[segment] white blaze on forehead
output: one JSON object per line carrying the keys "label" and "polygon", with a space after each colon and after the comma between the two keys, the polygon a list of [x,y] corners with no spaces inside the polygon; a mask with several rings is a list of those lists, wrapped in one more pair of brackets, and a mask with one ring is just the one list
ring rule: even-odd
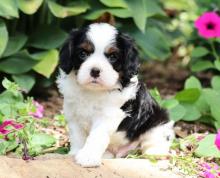
{"label": "white blaze on forehead", "polygon": [[106,46],[110,45],[110,44],[115,42],[115,39],[118,32],[117,32],[116,28],[106,23],[94,23],[96,24],[91,24],[87,33],[87,36],[91,41],[94,45],[95,46],[95,50],[101,51],[105,49],[106,47]]}

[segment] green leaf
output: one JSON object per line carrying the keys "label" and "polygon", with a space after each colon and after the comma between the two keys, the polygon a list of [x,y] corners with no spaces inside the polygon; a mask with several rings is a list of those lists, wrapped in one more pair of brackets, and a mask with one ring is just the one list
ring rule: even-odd
{"label": "green leaf", "polygon": [[171,120],[176,121],[180,120],[184,116],[186,112],[184,107],[183,106],[179,104],[180,105],[178,105],[173,108],[169,110],[168,109],[169,115]]}
{"label": "green leaf", "polygon": [[106,12],[108,12],[113,15],[117,17],[124,18],[132,17],[131,16],[131,12],[129,10],[125,9],[102,9],[100,10],[96,10],[91,12],[84,16],[85,19],[90,20],[94,20],[98,18],[103,14]]}
{"label": "green leaf", "polygon": [[211,111],[212,116],[217,120],[220,121],[220,108],[219,110],[220,102],[220,92],[215,91],[217,90],[208,89],[204,89],[204,96],[206,100],[207,103],[209,104]]}
{"label": "green leaf", "polygon": [[210,108],[205,98],[204,93],[205,92],[201,91],[201,94],[199,98],[194,104],[196,107],[200,112],[201,113],[202,113],[206,114],[210,112]]}
{"label": "green leaf", "polygon": [[3,20],[0,19],[0,57],[1,57],[7,45],[8,41],[8,32],[5,24]]}
{"label": "green leaf", "polygon": [[65,17],[77,15],[87,11],[87,10],[89,7],[90,6],[86,3],[85,2],[81,3],[76,3],[70,7],[70,6],[68,7],[62,6],[52,1],[48,1],[48,5],[50,10],[54,16],[61,18],[65,18]]}
{"label": "green leaf", "polygon": [[209,157],[220,158],[220,152],[217,148],[215,144],[215,139],[216,135],[214,134],[210,134],[208,135],[203,139],[199,142],[199,146],[198,147],[195,151],[196,156],[201,157]]}
{"label": "green leaf", "polygon": [[168,109],[168,110],[173,108],[176,107],[179,103],[177,100],[172,98],[173,99],[169,99],[163,100],[161,106],[164,108]]}
{"label": "green leaf", "polygon": [[211,85],[213,89],[220,91],[220,76],[214,76],[211,81]]}
{"label": "green leaf", "polygon": [[21,88],[27,92],[29,92],[31,90],[35,83],[36,82],[34,77],[30,75],[25,74],[21,75],[23,74],[19,75],[13,75],[12,77],[13,79],[20,87]]}
{"label": "green leaf", "polygon": [[212,62],[211,61],[207,61],[201,60],[199,61],[198,61],[192,64],[191,69],[194,73],[195,72],[206,70],[212,68],[214,68],[214,66]]}
{"label": "green leaf", "polygon": [[146,17],[149,17],[155,15],[161,15],[165,16],[165,13],[164,12],[158,4],[158,1],[146,0]]}
{"label": "green leaf", "polygon": [[40,59],[40,62],[36,65],[32,68],[35,70],[35,71],[39,73],[48,78],[49,78],[54,71],[57,66],[58,62],[58,51],[56,50],[52,50],[45,52],[37,53],[32,56],[35,58]]}
{"label": "green leaf", "polygon": [[3,18],[8,18],[8,19],[12,17],[17,17],[17,18],[19,17],[18,10],[16,3],[16,0],[7,0],[5,1],[0,3],[0,16],[5,17]]}
{"label": "green leaf", "polygon": [[174,10],[174,9],[179,11],[183,11],[184,10],[188,12],[190,10],[194,11],[194,10],[198,8],[198,6],[197,6],[195,1],[191,1],[179,0],[178,1],[174,0],[165,0],[167,1],[163,1],[163,5],[165,6],[165,9],[169,9]]}
{"label": "green leaf", "polygon": [[215,60],[214,63],[216,69],[220,71],[220,60]]}
{"label": "green leaf", "polygon": [[216,38],[215,41],[215,42],[220,43],[220,38]]}
{"label": "green leaf", "polygon": [[145,31],[146,21],[147,21],[146,14],[146,0],[135,0],[137,1],[131,0],[126,0],[126,4],[128,5],[128,9],[129,9],[132,15],[134,21],[138,28],[143,32]]}
{"label": "green leaf", "polygon": [[199,98],[200,94],[200,90],[195,88],[188,88],[190,89],[186,89],[177,93],[175,97],[178,101],[183,102],[192,102],[190,103],[194,102]]}
{"label": "green leaf", "polygon": [[17,147],[18,147],[19,143],[18,145],[18,142],[15,140],[12,141],[8,141],[8,143],[7,150],[5,151],[9,152],[13,150]]}
{"label": "green leaf", "polygon": [[11,81],[6,78],[4,78],[2,82],[2,85],[6,90],[14,92],[12,91],[16,91],[16,93],[19,89],[19,86],[15,83]]}
{"label": "green leaf", "polygon": [[158,90],[156,89],[158,88],[153,88],[155,89],[151,89],[150,92],[151,96],[155,99],[157,103],[161,104],[162,100],[162,99]]}
{"label": "green leaf", "polygon": [[188,78],[185,83],[184,88],[186,89],[193,88],[202,89],[201,83],[200,82],[196,77],[192,76]]}
{"label": "green leaf", "polygon": [[186,110],[184,117],[183,115],[182,120],[189,121],[193,121],[198,120],[201,116],[201,114],[199,110],[192,104],[187,104],[189,103],[185,104],[187,103],[182,103],[182,105],[185,109],[185,112]]}
{"label": "green leaf", "polygon": [[35,13],[41,5],[43,1],[44,0],[17,0],[17,3],[20,10],[26,14],[29,14],[30,15]]}
{"label": "green leaf", "polygon": [[53,49],[58,47],[62,45],[66,39],[68,35],[68,34],[61,30],[60,28],[51,26],[40,26],[30,37],[29,45],[36,48],[45,49]]}
{"label": "green leaf", "polygon": [[202,57],[208,54],[209,52],[206,48],[202,47],[198,47],[194,48],[194,49],[191,54],[192,57],[196,57],[197,58]]}
{"label": "green leaf", "polygon": [[[131,11],[128,8],[126,1],[122,0],[115,0],[111,1],[107,0],[101,0],[102,2],[102,3],[111,8],[100,8],[102,7],[96,8],[92,8],[92,11],[85,15],[84,18],[90,20],[94,20],[101,16],[103,13],[107,12],[117,17],[124,18],[128,18],[133,16]],[[145,1],[146,4],[145,15],[146,18],[152,16],[156,14],[164,15],[164,13],[157,3],[158,2],[146,0],[148,1]],[[122,8],[117,8],[120,7]]]}
{"label": "green leaf", "polygon": [[0,155],[5,155],[7,151],[7,146],[8,148],[9,144],[7,141],[2,141],[4,142],[0,142]]}
{"label": "green leaf", "polygon": [[43,133],[35,133],[32,137],[30,141],[30,145],[31,143],[32,147],[39,146],[44,147],[48,147],[52,146],[55,142],[56,141],[54,137],[50,135]]}
{"label": "green leaf", "polygon": [[141,48],[147,56],[148,56],[152,59],[156,59],[162,61],[169,57],[171,53],[170,52],[170,44],[169,44],[167,39],[161,31],[154,27],[149,27],[148,29],[147,27],[145,34],[138,32],[137,31],[131,34],[135,39],[137,43]]}
{"label": "green leaf", "polygon": [[25,44],[27,41],[27,36],[23,34],[19,33],[18,33],[14,36],[10,36],[9,39],[7,46],[3,54],[3,57],[6,57],[14,54],[20,50]]}
{"label": "green leaf", "polygon": [[32,69],[33,66],[36,65],[37,61],[30,57],[30,55],[26,52],[22,51],[24,52],[20,52],[3,60],[4,61],[0,62],[0,71],[10,74],[19,74],[27,72]]}
{"label": "green leaf", "polygon": [[125,1],[123,0],[110,0],[112,1],[106,0],[100,0],[100,2],[101,2],[105,5],[109,7],[118,7],[127,8],[128,7]]}

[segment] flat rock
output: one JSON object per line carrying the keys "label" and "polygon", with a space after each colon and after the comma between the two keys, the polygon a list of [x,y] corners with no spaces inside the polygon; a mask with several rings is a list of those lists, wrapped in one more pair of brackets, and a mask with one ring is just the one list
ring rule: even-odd
{"label": "flat rock", "polygon": [[0,159],[1,163],[0,168],[0,178],[178,178],[183,177],[169,171],[165,171],[161,170],[160,166],[151,163],[147,160],[139,159],[105,159],[100,167],[96,168],[83,168],[78,165],[74,163],[73,158],[69,156],[47,156],[39,157],[34,160],[26,161],[20,159],[1,156]]}

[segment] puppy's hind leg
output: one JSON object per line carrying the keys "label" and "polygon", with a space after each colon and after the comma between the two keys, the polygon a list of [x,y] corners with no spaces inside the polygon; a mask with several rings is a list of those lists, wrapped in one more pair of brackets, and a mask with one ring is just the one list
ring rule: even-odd
{"label": "puppy's hind leg", "polygon": [[175,137],[174,134],[173,126],[174,122],[172,121],[169,122],[165,124],[161,125],[160,125],[154,128],[153,128],[141,136],[141,149],[143,154],[154,155],[168,155],[169,153],[169,149],[174,138]]}

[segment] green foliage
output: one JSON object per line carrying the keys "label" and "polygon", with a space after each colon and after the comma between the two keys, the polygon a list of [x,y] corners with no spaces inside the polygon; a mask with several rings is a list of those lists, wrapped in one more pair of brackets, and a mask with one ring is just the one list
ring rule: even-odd
{"label": "green foliage", "polygon": [[12,151],[21,156],[25,159],[28,159],[28,156],[33,156],[38,155],[42,153],[44,149],[51,147],[56,142],[54,137],[43,132],[37,129],[37,126],[41,125],[42,118],[37,118],[32,114],[38,109],[34,102],[32,98],[25,99],[22,94],[18,85],[12,82],[5,78],[2,83],[2,84],[6,90],[0,94],[0,155],[4,155]]}
{"label": "green foliage", "polygon": [[220,112],[219,108],[220,104],[220,80],[219,76],[214,76],[211,81],[212,87],[208,88],[203,88],[199,80],[196,77],[192,76],[186,80],[184,90],[177,92],[173,98],[169,99],[162,100],[160,97],[158,92],[152,91],[151,93],[161,106],[168,109],[171,119],[175,121],[181,120],[190,121],[199,121],[213,126],[217,129],[220,128]]}
{"label": "green foliage", "polygon": [[211,157],[220,158],[220,152],[214,143],[215,143],[215,139],[216,135],[214,134],[210,134],[208,135],[203,139],[199,142],[198,147],[195,151],[195,155],[199,157]]}
{"label": "green foliage", "polygon": [[[144,58],[164,60],[170,55],[170,50],[171,44],[166,25],[168,19],[162,9],[159,1],[143,0],[134,1],[132,0],[121,0],[113,1],[101,0],[97,1],[87,0],[66,1],[50,0],[33,0],[29,1],[23,0],[8,0],[0,4],[0,16],[2,17],[0,21],[0,72],[1,76],[9,76],[18,83],[21,88],[28,92],[31,90],[35,83],[39,81],[43,77],[50,78],[53,73],[56,69],[58,62],[58,50],[64,42],[71,28],[75,28],[91,22],[91,20],[95,20],[107,12],[111,14],[115,17],[116,26],[121,30],[131,34],[136,40]],[[23,81],[27,78],[27,82]]]}

